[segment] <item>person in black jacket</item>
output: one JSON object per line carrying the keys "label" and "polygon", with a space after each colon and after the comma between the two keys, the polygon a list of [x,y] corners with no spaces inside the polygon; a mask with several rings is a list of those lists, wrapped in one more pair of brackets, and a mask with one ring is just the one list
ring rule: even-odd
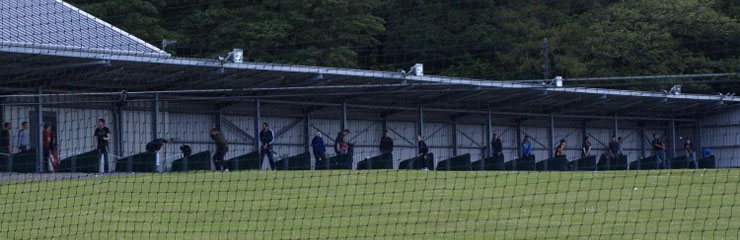
{"label": "person in black jacket", "polygon": [[429,170],[427,163],[428,157],[429,149],[423,139],[419,134],[415,137],[417,138],[418,146],[418,154],[417,156],[421,162],[421,166],[422,170]]}
{"label": "person in black jacket", "polygon": [[584,158],[590,156],[591,150],[591,146],[590,137],[586,136],[584,139],[582,146],[582,158]]}
{"label": "person in black jacket", "polygon": [[381,139],[379,148],[381,152],[381,154],[385,155],[386,154],[392,154],[394,145],[393,140],[390,138],[388,130],[384,130]]}
{"label": "person in black jacket", "polygon": [[269,127],[268,123],[264,122],[262,125],[262,129],[260,132],[260,142],[262,143],[261,147],[260,156],[260,161],[264,161],[264,157],[267,156],[271,170],[276,170],[274,158],[272,152],[272,146],[274,139],[274,133]]}
{"label": "person in black jacket", "polygon": [[502,149],[503,151],[501,139],[499,137],[497,133],[494,133],[493,136],[492,144],[493,156],[501,156],[502,154]]}
{"label": "person in black jacket", "polygon": [[181,146],[180,147],[181,152],[183,156],[183,157],[187,157],[191,156],[192,152],[192,150],[190,146],[188,145],[183,145]]}
{"label": "person in black jacket", "polygon": [[322,136],[321,132],[317,132],[311,142],[315,159],[315,162],[316,166],[324,165],[327,164],[326,152],[326,148],[324,140]]}
{"label": "person in black jacket", "polygon": [[169,142],[165,139],[159,138],[157,139],[156,139],[147,143],[146,147],[145,147],[148,152],[156,152],[160,151],[164,144]]}
{"label": "person in black jacket", "polygon": [[210,130],[210,136],[213,140],[216,145],[216,151],[213,157],[214,167],[215,165],[216,170],[222,171],[228,171],[228,165],[225,161],[225,156],[228,151],[228,144],[223,133],[217,128],[215,127]]}
{"label": "person in black jacket", "polygon": [[10,122],[5,122],[1,131],[0,129],[0,152],[9,154],[12,153],[12,148],[10,142],[11,142],[10,129],[12,128]]}

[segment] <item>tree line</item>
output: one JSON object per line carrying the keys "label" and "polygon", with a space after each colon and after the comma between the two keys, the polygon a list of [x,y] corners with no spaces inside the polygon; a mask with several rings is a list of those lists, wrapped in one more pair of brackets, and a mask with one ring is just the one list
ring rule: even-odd
{"label": "tree line", "polygon": [[[536,79],[555,76],[576,77],[652,75],[659,74],[737,72],[740,65],[740,0],[649,0],[629,1],[605,0],[382,0],[70,0],[72,4],[156,46],[164,39],[176,39],[177,43],[166,48],[174,56],[211,58],[225,54],[233,48],[243,48],[248,61],[313,65],[395,71],[400,68],[406,69],[416,63],[425,63],[425,73],[496,80],[513,79]],[[648,82],[664,81],[666,85],[684,81],[684,91],[711,93],[737,88],[736,78],[713,79],[715,83],[697,83],[692,80],[667,79]],[[661,85],[620,85],[614,87],[648,90],[666,89]],[[548,74],[544,74],[543,58],[548,60]],[[543,51],[547,44],[547,55]]]}

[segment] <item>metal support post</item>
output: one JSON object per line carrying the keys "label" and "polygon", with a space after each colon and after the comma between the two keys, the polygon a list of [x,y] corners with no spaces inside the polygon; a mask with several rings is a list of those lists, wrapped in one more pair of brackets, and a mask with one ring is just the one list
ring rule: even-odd
{"label": "metal support post", "polygon": [[39,86],[38,90],[38,95],[36,109],[37,124],[38,129],[36,133],[38,137],[37,138],[36,146],[37,158],[37,169],[39,173],[44,172],[44,167],[43,136],[43,130],[44,132],[43,125],[44,125],[43,118],[43,97],[41,88]]}
{"label": "metal support post", "polygon": [[[254,129],[254,149],[259,153],[257,154],[261,156],[261,154],[260,154],[262,150],[260,146],[259,133],[260,135],[261,114],[261,103],[259,98],[257,98],[255,102],[255,113],[253,125]],[[260,160],[260,166],[264,165],[261,158]],[[238,163],[235,163],[235,166],[238,170]]]}
{"label": "metal support post", "polygon": [[453,156],[458,156],[458,139],[457,134],[458,136],[457,119],[455,118],[452,119],[452,133],[453,131],[452,140],[452,145],[453,143],[452,150]]}
{"label": "metal support post", "polygon": [[158,135],[158,126],[159,118],[158,120],[159,110],[159,94],[155,92],[153,103],[152,101],[151,124],[151,132],[152,140],[157,139]]}
{"label": "metal support post", "polygon": [[486,135],[486,153],[485,158],[493,156],[492,147],[492,116],[491,111],[489,108],[487,115]]}

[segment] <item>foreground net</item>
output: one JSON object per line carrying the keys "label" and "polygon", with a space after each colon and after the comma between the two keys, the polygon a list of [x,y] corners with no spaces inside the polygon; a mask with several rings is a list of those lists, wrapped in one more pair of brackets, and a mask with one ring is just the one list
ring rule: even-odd
{"label": "foreground net", "polygon": [[290,171],[198,172],[167,174],[126,174],[112,175],[60,174],[54,175],[2,174],[0,189],[2,219],[0,237],[7,239],[159,239],[166,238],[189,239],[389,239],[561,239],[565,238],[712,239],[735,239],[739,237],[740,220],[735,214],[740,208],[736,202],[740,172],[729,169],[700,170],[582,172],[456,172],[371,170],[367,171]]}
{"label": "foreground net", "polygon": [[[740,20],[730,1],[616,1],[568,2],[422,1],[363,0],[349,1],[149,1],[13,0],[0,3],[0,239],[595,239],[739,239],[738,195],[739,165],[740,114],[732,88],[737,85]],[[611,87],[646,90],[630,91],[587,87]]]}

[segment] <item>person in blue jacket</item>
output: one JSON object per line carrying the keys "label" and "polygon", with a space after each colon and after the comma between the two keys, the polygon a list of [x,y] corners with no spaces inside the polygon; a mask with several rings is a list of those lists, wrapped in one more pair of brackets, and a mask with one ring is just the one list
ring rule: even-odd
{"label": "person in blue jacket", "polygon": [[326,161],[326,149],[324,140],[321,133],[317,132],[311,143],[316,163],[316,165],[319,165]]}
{"label": "person in blue jacket", "polygon": [[529,136],[527,134],[524,138],[523,142],[521,144],[522,157],[527,157],[531,155],[532,149],[532,143]]}

